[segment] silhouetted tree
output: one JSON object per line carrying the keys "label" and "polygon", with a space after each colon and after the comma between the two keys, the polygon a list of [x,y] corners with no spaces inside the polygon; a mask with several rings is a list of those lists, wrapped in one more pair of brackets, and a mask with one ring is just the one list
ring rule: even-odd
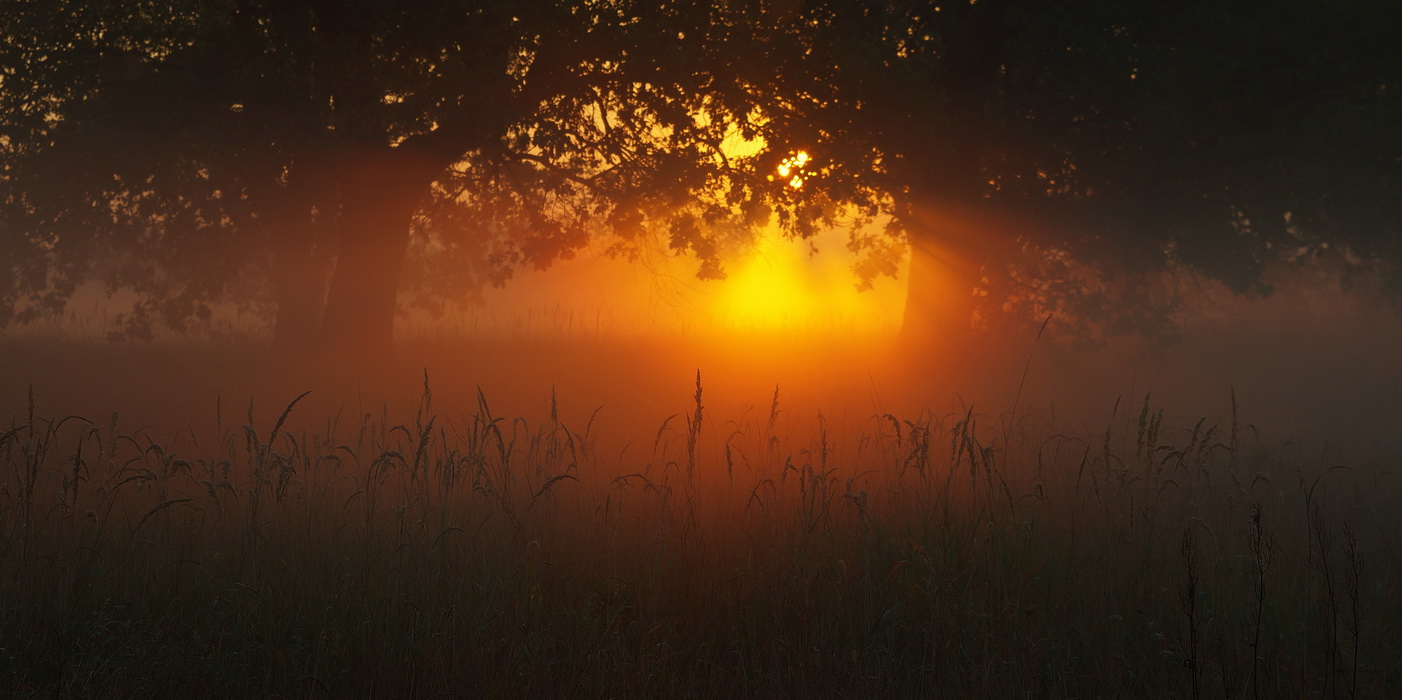
{"label": "silhouetted tree", "polygon": [[[1402,94],[1402,4],[1387,1],[1126,3],[1113,0],[815,1],[796,7],[785,26],[790,40],[804,47],[776,66],[796,103],[765,125],[770,144],[807,148],[825,169],[809,172],[802,194],[895,217],[888,230],[854,235],[853,246],[872,253],[862,269],[869,274],[894,269],[895,240],[907,239],[913,252],[906,326],[915,333],[960,333],[975,316],[990,322],[1009,315],[1041,321],[1047,312],[1088,321],[1104,332],[1163,329],[1174,301],[1172,289],[1155,288],[1165,269],[1189,269],[1225,283],[1237,293],[1266,292],[1261,273],[1273,261],[1336,255],[1344,268],[1380,272],[1402,293]],[[819,222],[830,208],[802,210],[793,222]]]}
{"label": "silhouetted tree", "polygon": [[244,278],[266,276],[275,291],[278,337],[297,342],[316,332],[330,345],[382,350],[388,345],[406,250],[431,259],[437,291],[504,279],[516,264],[543,266],[577,248],[604,227],[628,237],[665,227],[674,248],[698,253],[704,274],[717,274],[714,238],[702,234],[703,224],[749,209],[752,222],[761,219],[753,178],[721,148],[726,137],[754,135],[747,122],[773,98],[728,55],[752,35],[758,11],[684,2],[293,0],[186,0],[173,3],[64,2],[22,4],[5,30],[4,137],[4,225],[11,240],[3,322],[57,309],[82,281],[94,278],[141,294],[126,330],[146,336],[153,316],[175,329],[235,293]]}
{"label": "silhouetted tree", "polygon": [[[0,289],[0,322],[56,310],[88,278],[140,293],[127,330],[141,336],[154,316],[174,328],[263,279],[273,281],[278,336],[293,341],[316,333],[333,345],[387,346],[406,253],[428,298],[503,280],[517,264],[546,265],[606,229],[621,234],[625,249],[640,231],[663,231],[671,248],[697,255],[702,276],[721,275],[719,253],[773,213],[795,237],[852,222],[860,275],[893,273],[907,243],[913,252],[907,327],[956,333],[971,317],[1036,316],[1055,309],[1114,331],[1162,328],[1173,290],[1155,289],[1156,272],[1183,267],[1222,281],[1238,292],[1261,292],[1267,264],[1337,252],[1345,267],[1381,271],[1398,288],[1402,64],[1394,47],[1402,4],[1372,0],[1146,4],[1113,2],[771,0],[745,3],[391,0],[180,0],[164,3],[19,3],[4,26],[0,169],[8,281]],[[731,137],[762,138],[768,147],[742,158],[721,148]]]}

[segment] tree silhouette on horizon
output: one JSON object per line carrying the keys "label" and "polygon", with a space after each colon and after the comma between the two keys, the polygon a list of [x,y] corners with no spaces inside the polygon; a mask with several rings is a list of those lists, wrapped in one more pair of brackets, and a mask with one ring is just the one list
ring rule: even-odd
{"label": "tree silhouette on horizon", "polygon": [[855,208],[882,211],[894,219],[884,231],[854,238],[854,247],[870,250],[869,271],[891,270],[894,238],[908,244],[912,255],[906,325],[913,336],[967,332],[971,318],[1013,317],[1034,326],[1050,313],[1110,332],[1156,333],[1169,329],[1175,300],[1153,286],[1164,271],[1183,270],[1220,282],[1237,294],[1269,294],[1263,275],[1272,264],[1328,259],[1347,274],[1379,274],[1394,299],[1402,294],[1402,197],[1402,55],[1394,38],[1402,28],[1402,4],[1375,1],[1122,3],[1111,0],[934,2],[828,0],[803,3],[789,29],[809,47],[803,61],[783,66],[793,82],[816,86],[771,132],[809,147],[844,177],[810,177],[804,188]]}
{"label": "tree silhouette on horizon", "polygon": [[[1399,291],[1402,65],[1393,46],[1402,11],[1390,2],[1176,3],[1170,8],[1105,0],[937,2],[822,0],[728,4],[322,0],[183,0],[161,4],[52,2],[21,4],[5,24],[0,102],[0,251],[5,255],[0,324],[21,323],[58,310],[88,280],[138,294],[123,331],[148,338],[154,322],[179,331],[222,301],[267,298],[280,342],[387,350],[400,292],[417,283],[422,297],[466,295],[480,285],[502,283],[518,265],[545,267],[600,235],[615,235],[622,250],[649,238],[696,259],[702,277],[723,276],[722,254],[774,216],[792,237],[857,220],[852,240],[859,275],[894,274],[901,251],[912,251],[906,326],[918,333],[964,333],[972,316],[1040,318],[1050,310],[1118,332],[1164,329],[1171,301],[1153,300],[1153,275],[1177,266],[1223,282],[1238,293],[1266,293],[1262,273],[1271,263],[1337,256],[1348,270],[1379,273]],[[772,177],[782,160],[801,150],[814,156],[799,188]],[[766,144],[756,153],[730,158],[722,143],[737,136]],[[407,255],[418,279],[403,278]]]}

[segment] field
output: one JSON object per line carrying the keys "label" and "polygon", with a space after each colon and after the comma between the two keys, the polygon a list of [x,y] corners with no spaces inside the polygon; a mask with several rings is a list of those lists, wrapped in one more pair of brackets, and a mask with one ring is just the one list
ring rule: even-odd
{"label": "field", "polygon": [[354,368],[309,370],[277,365],[264,350],[172,344],[156,350],[11,340],[4,397],[13,418],[0,428],[0,693],[20,697],[1305,697],[1379,697],[1401,684],[1396,456],[1285,440],[1259,422],[1231,384],[1215,388],[1208,406],[1165,406],[1148,385],[1115,387],[1052,403],[1033,390],[1043,369],[1025,342],[969,384],[997,388],[991,400],[934,388],[956,381],[915,377],[946,358],[855,359],[855,349],[780,337],[717,359],[688,356],[680,347],[600,340],[485,344],[448,350],[375,377]]}

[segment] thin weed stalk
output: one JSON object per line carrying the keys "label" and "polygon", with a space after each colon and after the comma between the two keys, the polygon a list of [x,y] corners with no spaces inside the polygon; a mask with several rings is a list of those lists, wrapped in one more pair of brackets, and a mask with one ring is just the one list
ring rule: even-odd
{"label": "thin weed stalk", "polygon": [[1262,523],[1262,511],[1259,503],[1252,503],[1250,514],[1251,525],[1250,546],[1253,555],[1255,579],[1255,614],[1251,644],[1252,656],[1250,678],[1252,698],[1261,698],[1260,679],[1260,665],[1262,658],[1262,652],[1260,646],[1266,596],[1266,574],[1273,560],[1275,549],[1274,538],[1266,532]]}
{"label": "thin weed stalk", "polygon": [[1361,594],[1361,580],[1365,565],[1365,560],[1359,550],[1358,538],[1349,523],[1345,521],[1342,526],[1342,534],[1344,542],[1343,552],[1348,565],[1345,569],[1345,584],[1350,606],[1346,624],[1351,637],[1352,644],[1351,665],[1349,679],[1349,693],[1351,698],[1358,698],[1358,674],[1360,663],[1360,633],[1362,618],[1360,602]]}
{"label": "thin weed stalk", "polygon": [[1188,641],[1184,665],[1190,673],[1192,696],[1196,700],[1201,697],[1201,660],[1199,654],[1199,645],[1198,592],[1200,583],[1199,560],[1199,547],[1196,535],[1190,525],[1183,530],[1180,553],[1185,568],[1186,580],[1180,596],[1183,613],[1186,617],[1188,632]]}

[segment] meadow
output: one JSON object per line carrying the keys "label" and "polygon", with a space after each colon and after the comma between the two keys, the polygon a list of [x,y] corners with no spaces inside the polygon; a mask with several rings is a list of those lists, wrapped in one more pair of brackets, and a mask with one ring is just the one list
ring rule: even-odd
{"label": "meadow", "polygon": [[[1402,682],[1399,650],[1396,456],[1345,462],[1262,434],[1230,386],[1186,421],[1141,389],[1103,407],[1099,424],[1078,423],[1023,398],[1021,367],[1005,379],[1013,400],[1000,404],[851,401],[837,411],[796,378],[770,383],[759,401],[731,385],[723,369],[681,370],[688,357],[628,383],[611,371],[594,382],[630,385],[604,402],[582,378],[596,353],[637,369],[662,348],[636,356],[612,345],[570,342],[571,366],[503,351],[539,368],[538,387],[511,392],[463,379],[506,371],[469,353],[459,356],[460,377],[418,367],[386,379],[406,401],[379,400],[367,384],[338,397],[319,388],[345,379],[285,373],[253,394],[218,388],[238,351],[211,362],[197,344],[176,347],[137,374],[121,369],[123,351],[6,345],[16,364],[48,360],[87,371],[8,377],[9,420],[0,430],[0,692],[14,697],[1379,697]],[[875,387],[909,370],[895,367],[888,376],[854,377]],[[182,375],[140,389],[159,368]],[[242,373],[270,373],[250,359]]]}

